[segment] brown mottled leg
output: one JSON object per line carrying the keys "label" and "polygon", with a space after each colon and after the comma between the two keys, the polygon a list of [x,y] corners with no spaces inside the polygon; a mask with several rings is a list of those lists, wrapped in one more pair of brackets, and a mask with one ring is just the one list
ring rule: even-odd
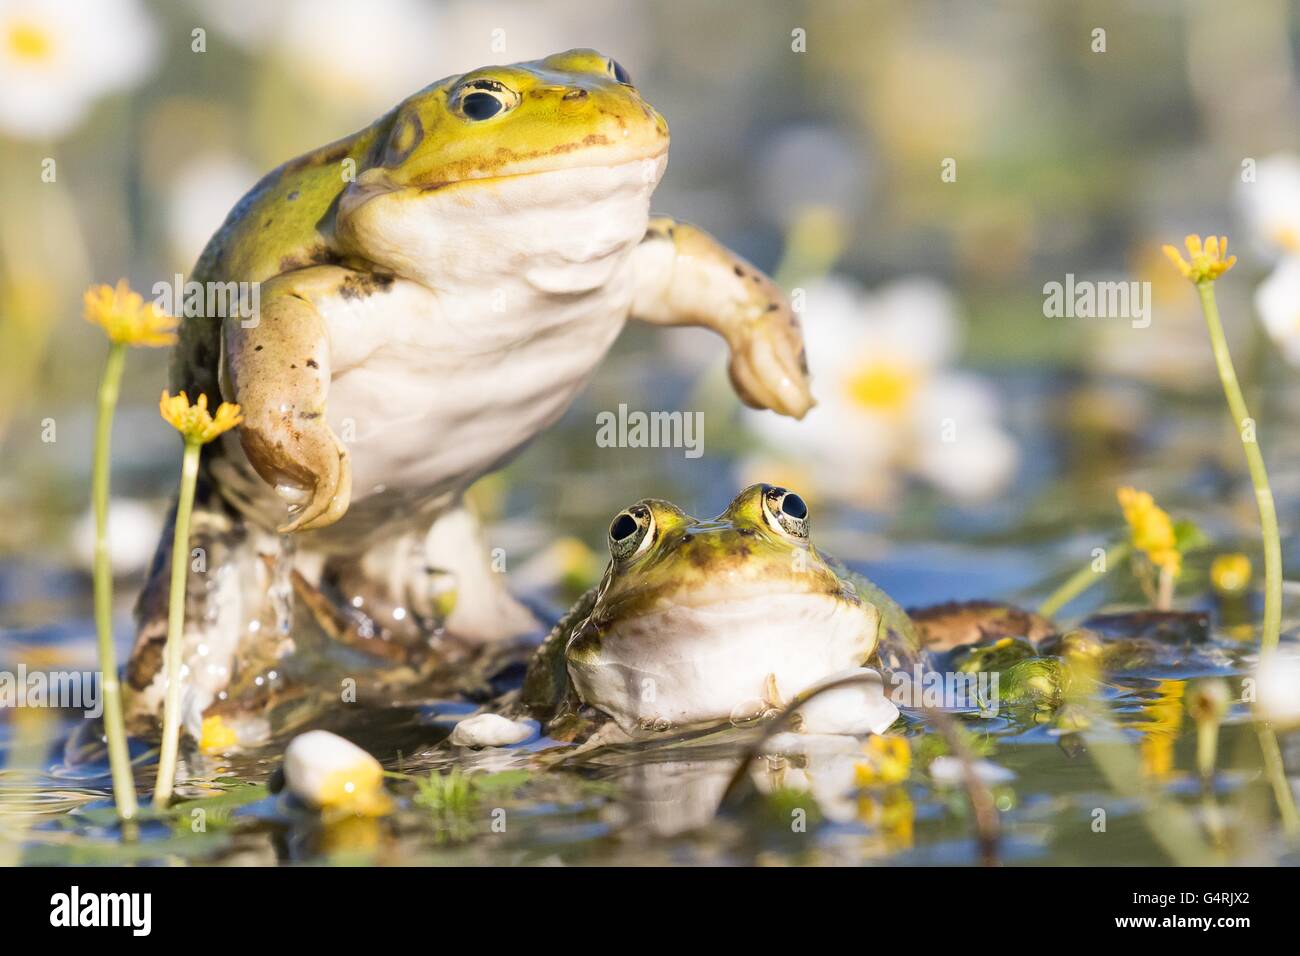
{"label": "brown mottled leg", "polygon": [[664,218],[652,219],[645,238],[633,253],[635,294],[630,316],[658,325],[694,325],[712,329],[724,338],[731,352],[729,374],[737,393],[746,404],[801,419],[813,405],[800,325],[784,295],[767,276],[696,227]]}

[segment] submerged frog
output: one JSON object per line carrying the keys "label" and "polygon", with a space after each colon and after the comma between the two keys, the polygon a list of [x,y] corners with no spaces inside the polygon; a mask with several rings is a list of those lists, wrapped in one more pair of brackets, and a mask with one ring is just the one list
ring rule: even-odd
{"label": "submerged frog", "polygon": [[[676,730],[761,716],[829,677],[865,665],[875,657],[882,631],[903,613],[878,588],[823,556],[809,540],[809,509],[798,493],[761,483],[743,490],[717,519],[699,520],[666,501],[646,498],[616,515],[609,528],[610,563],[599,585],[588,592],[554,628],[530,664],[515,714],[534,717],[555,739],[572,739],[612,720],[623,733]],[[882,695],[866,723],[882,731],[898,712]]]}
{"label": "submerged frog", "polygon": [[[204,284],[257,283],[261,307],[253,320],[207,313],[185,318],[172,362],[172,388],[242,405],[244,426],[205,449],[191,548],[204,566],[190,576],[184,641],[188,710],[192,719],[233,693],[272,686],[291,637],[295,593],[363,647],[419,650],[443,631],[471,645],[511,638],[538,627],[491,566],[462,495],[474,479],[503,465],[564,412],[631,317],[654,324],[707,326],[726,339],[731,382],[746,404],[801,418],[812,404],[800,328],[782,293],[760,272],[693,226],[649,216],[649,201],[668,160],[669,128],[616,61],[590,50],[574,50],[534,62],[478,69],[421,89],[365,130],[290,161],[265,177],[239,202],[203,252],[192,278]],[[171,532],[166,532],[138,610],[139,630],[127,676],[133,717],[150,718],[160,708]]]}

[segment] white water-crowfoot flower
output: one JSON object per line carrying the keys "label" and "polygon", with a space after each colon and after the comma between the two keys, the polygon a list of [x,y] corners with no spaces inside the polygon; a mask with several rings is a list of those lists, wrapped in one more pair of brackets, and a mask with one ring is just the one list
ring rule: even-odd
{"label": "white water-crowfoot flower", "polygon": [[0,89],[0,132],[17,139],[47,139],[62,136],[78,123],[95,99],[135,84],[150,70],[156,61],[157,31],[151,16],[139,0],[0,0]]}
{"label": "white water-crowfoot flower", "polygon": [[1254,182],[1240,182],[1237,187],[1238,205],[1249,228],[1254,245],[1271,257],[1279,257],[1273,272],[1256,290],[1254,304],[1265,330],[1290,364],[1300,366],[1300,156],[1290,153],[1278,153],[1260,160],[1256,166]]}
{"label": "white water-crowfoot flower", "polygon": [[1254,298],[1255,306],[1264,328],[1290,364],[1300,366],[1300,255],[1284,257],[1271,274],[1256,290]]}
{"label": "white water-crowfoot flower", "polygon": [[224,153],[205,153],[194,158],[181,167],[168,187],[167,229],[172,253],[177,264],[186,270],[195,262],[210,238],[220,227],[230,209],[258,180],[256,169],[240,157]]}
{"label": "white water-crowfoot flower", "polygon": [[1300,654],[1290,651],[1277,653],[1262,660],[1256,676],[1256,699],[1259,716],[1274,724],[1280,729],[1288,729],[1300,726]]}
{"label": "white water-crowfoot flower", "polygon": [[747,421],[770,449],[776,468],[791,457],[814,471],[814,493],[864,506],[882,506],[900,476],[913,474],[958,499],[980,500],[1001,490],[1013,475],[1019,457],[1015,441],[1001,426],[997,393],[981,378],[949,368],[958,346],[959,328],[952,297],[942,285],[933,280],[915,277],[895,281],[870,294],[845,278],[829,278],[806,289],[803,321],[809,362],[819,404],[800,422],[755,412],[747,413]]}
{"label": "white water-crowfoot flower", "polygon": [[1238,204],[1255,243],[1266,251],[1300,256],[1300,156],[1290,153],[1278,153],[1264,158],[1256,164],[1254,182],[1239,182],[1236,189]]}

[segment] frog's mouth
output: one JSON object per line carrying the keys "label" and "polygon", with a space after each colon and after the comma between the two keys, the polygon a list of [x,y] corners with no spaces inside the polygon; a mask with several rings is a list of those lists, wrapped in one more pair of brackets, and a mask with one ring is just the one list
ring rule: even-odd
{"label": "frog's mouth", "polygon": [[633,172],[642,185],[652,188],[661,178],[667,162],[668,146],[650,150],[614,148],[602,151],[602,158],[598,159],[573,153],[548,153],[522,158],[505,166],[495,165],[466,169],[448,169],[406,183],[384,167],[373,167],[362,172],[348,190],[347,205],[354,208],[370,198],[394,192],[410,191],[418,194],[449,191],[471,186],[479,187],[523,181],[532,181],[545,177],[567,174],[585,178],[601,172],[620,171]]}
{"label": "frog's mouth", "polygon": [[880,629],[880,615],[873,606],[822,593],[767,594],[761,598],[723,599],[693,605],[675,604],[617,620],[569,651],[569,670],[581,699],[611,715],[625,730],[665,726],[678,727],[723,722],[760,705],[772,681],[786,700],[830,675],[863,665],[875,649]]}

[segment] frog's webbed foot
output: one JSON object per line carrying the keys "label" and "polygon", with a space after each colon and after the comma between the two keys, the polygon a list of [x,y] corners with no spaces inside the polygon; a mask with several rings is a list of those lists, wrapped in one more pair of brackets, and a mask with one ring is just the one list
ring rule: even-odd
{"label": "frog's webbed foot", "polygon": [[347,511],[351,489],[351,471],[347,451],[323,419],[305,428],[296,428],[284,421],[254,420],[246,414],[241,436],[245,453],[259,474],[272,485],[289,506],[289,520],[276,529],[283,534],[327,526],[338,520]]}
{"label": "frog's webbed foot", "polygon": [[645,238],[633,254],[636,288],[631,317],[662,325],[697,325],[713,329],[725,339],[730,349],[729,374],[737,394],[748,405],[801,419],[813,405],[801,327],[783,293],[760,271],[693,226],[664,218],[652,219]]}
{"label": "frog's webbed foot", "polygon": [[248,327],[236,319],[226,320],[225,345],[230,387],[245,416],[239,434],[242,447],[254,469],[289,505],[289,521],[277,529],[282,533],[324,527],[338,520],[348,508],[351,489],[351,474],[348,451],[326,422],[326,403],[331,373],[329,339],[324,320],[312,303],[289,287],[283,286],[265,294],[258,322]]}

